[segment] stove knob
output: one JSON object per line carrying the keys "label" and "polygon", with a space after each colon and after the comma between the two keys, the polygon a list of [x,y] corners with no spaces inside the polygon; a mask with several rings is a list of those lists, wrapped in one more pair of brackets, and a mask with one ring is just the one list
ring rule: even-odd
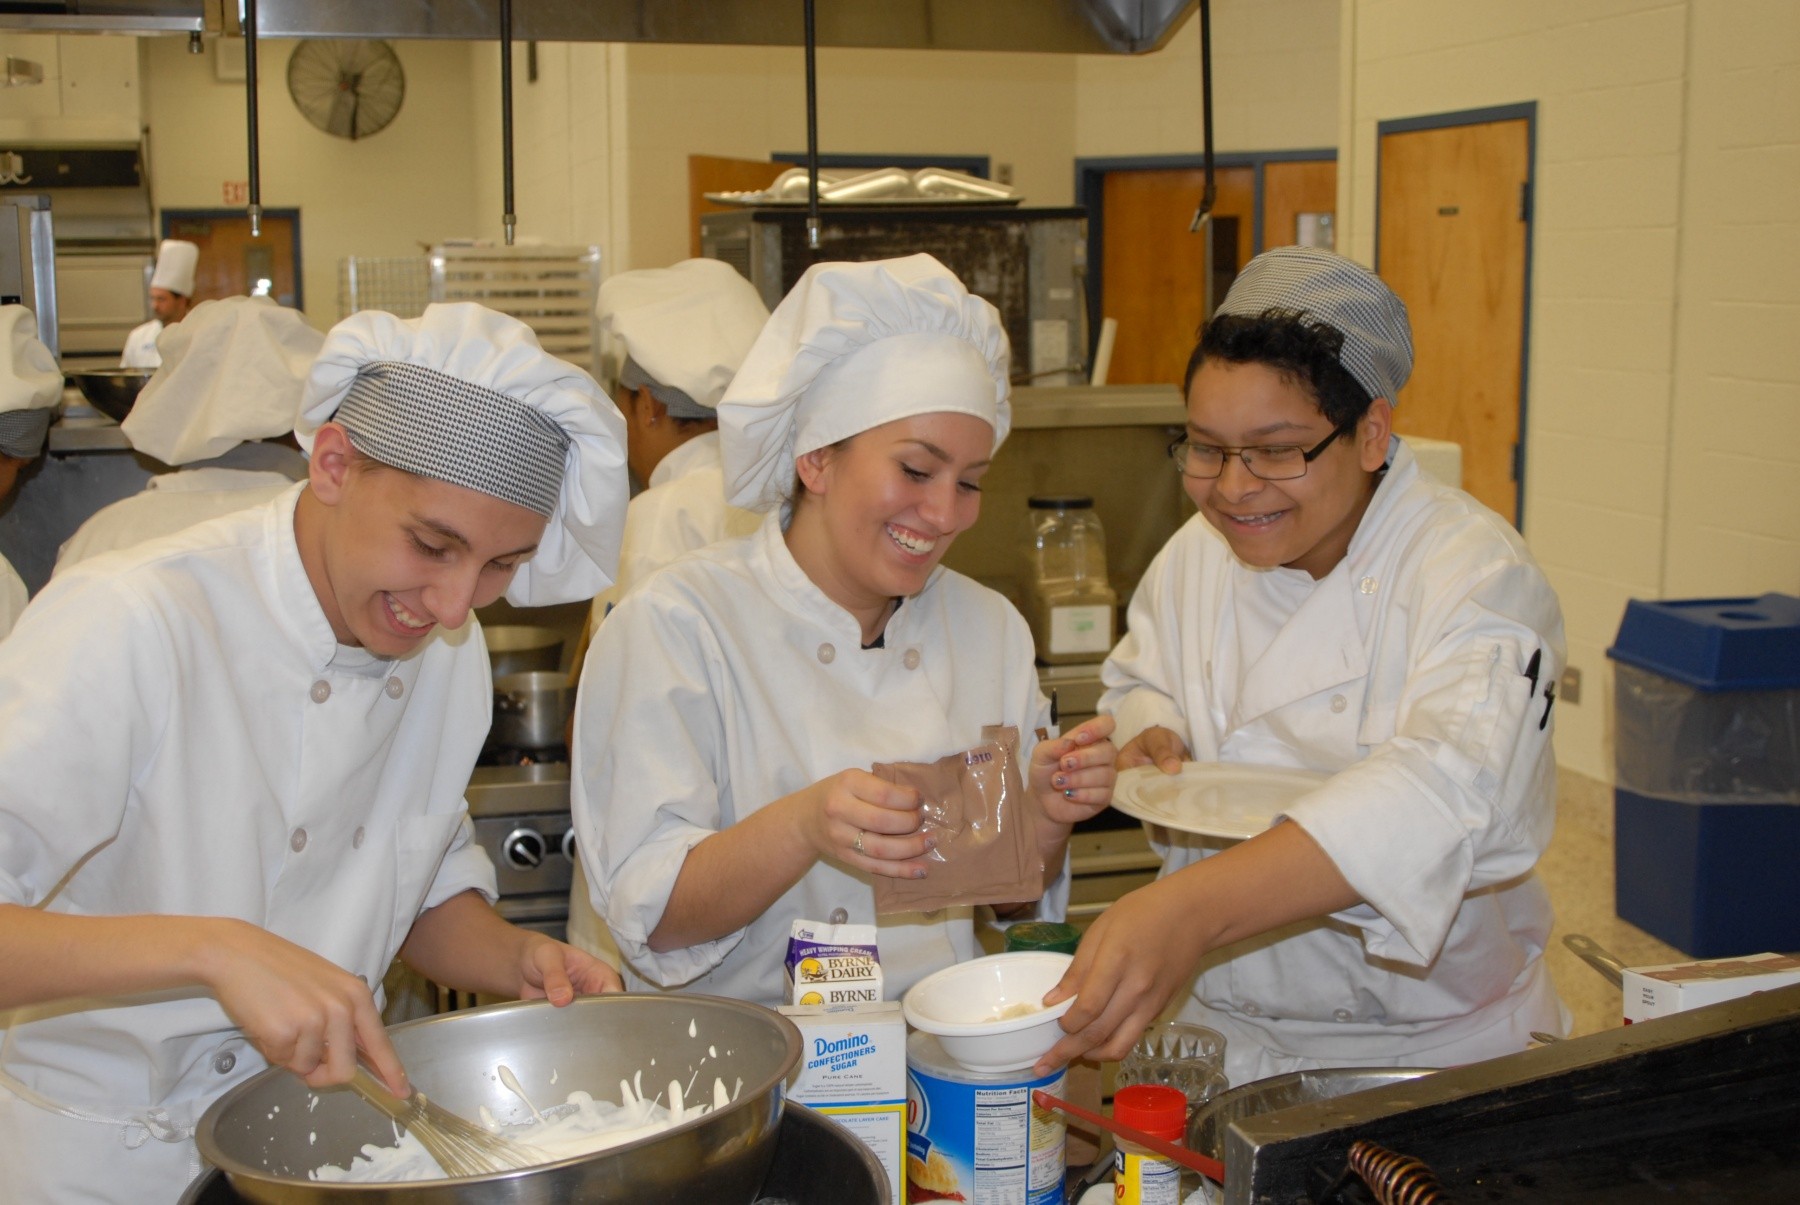
{"label": "stove knob", "polygon": [[569,862],[574,863],[578,858],[575,829],[571,828],[564,832],[561,841],[561,851],[563,855]]}
{"label": "stove knob", "polygon": [[525,870],[535,869],[542,865],[547,851],[545,838],[535,830],[527,828],[519,828],[512,831],[505,839],[502,845],[502,853],[508,863],[516,869]]}

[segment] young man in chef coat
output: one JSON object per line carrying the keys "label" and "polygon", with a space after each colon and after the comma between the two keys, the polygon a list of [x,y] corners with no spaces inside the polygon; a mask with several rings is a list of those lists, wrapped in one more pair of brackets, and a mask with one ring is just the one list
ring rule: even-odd
{"label": "young man in chef coat", "polygon": [[362,312],[332,330],[309,376],[296,432],[311,454],[309,480],[268,503],[76,567],[44,588],[0,657],[0,1008],[9,1008],[0,1053],[0,1201],[173,1201],[201,1169],[190,1135],[207,1105],[270,1061],[319,1086],[348,1080],[359,1052],[394,1089],[407,1085],[380,1023],[374,991],[396,953],[428,978],[464,989],[555,1001],[618,985],[609,968],[574,948],[503,922],[493,910],[494,870],[474,838],[462,793],[491,719],[489,665],[472,611],[504,594],[521,606],[585,599],[607,584],[627,494],[620,418],[589,376],[544,352],[523,324],[473,304],[432,306],[416,321]]}
{"label": "young man in chef coat", "polygon": [[[756,531],[762,516],[727,503],[716,415],[717,405],[769,316],[756,288],[730,265],[715,259],[688,259],[666,268],[629,271],[608,278],[600,288],[597,310],[617,382],[614,397],[626,420],[628,464],[634,477],[646,486],[629,504],[614,584],[595,598],[588,626],[589,635],[619,598],[658,569],[691,550]],[[569,941],[617,966],[622,961],[610,934],[591,906],[584,868],[577,862],[570,894]]]}
{"label": "young man in chef coat", "polygon": [[121,426],[133,448],[168,465],[194,466],[153,476],[140,493],[103,507],[81,525],[58,552],[57,574],[90,557],[172,533],[214,517],[266,503],[305,474],[305,458],[289,448],[252,443],[291,434],[307,374],[325,339],[298,312],[264,297],[234,297],[201,303],[160,342],[162,361]]}
{"label": "young man in chef coat", "polygon": [[[17,304],[0,306],[0,405],[0,504],[10,497],[20,473],[42,453],[53,410],[63,393],[63,376],[48,348],[38,339],[35,315],[26,307]],[[9,562],[0,556],[0,638],[8,634],[29,602],[27,587]]]}
{"label": "young man in chef coat", "polygon": [[1567,1023],[1542,958],[1552,912],[1532,869],[1550,837],[1555,803],[1550,693],[1565,660],[1559,603],[1515,530],[1470,496],[1427,477],[1392,431],[1393,402],[1412,368],[1411,334],[1402,301],[1368,270],[1328,252],[1289,246],[1253,259],[1204,330],[1187,372],[1187,433],[1170,450],[1199,512],[1156,556],[1131,603],[1127,634],[1104,665],[1101,710],[1118,718],[1121,769],[1150,765],[1174,775],[1186,760],[1321,771],[1331,777],[1289,806],[1268,831],[1237,844],[1154,829],[1164,876],[1122,899],[1096,921],[1050,1003],[1077,996],[1045,1067],[1084,1053],[1121,1057],[1177,991],[1189,991],[1180,1015],[1224,1032],[1232,1083],[1314,1066],[1454,1065],[1524,1049],[1531,1030],[1565,1032]]}
{"label": "young man in chef coat", "polygon": [[122,367],[155,369],[162,362],[156,341],[163,330],[184,320],[192,306],[199,252],[198,245],[187,241],[169,239],[160,244],[149,290],[153,319],[133,329],[127,337],[120,362]]}

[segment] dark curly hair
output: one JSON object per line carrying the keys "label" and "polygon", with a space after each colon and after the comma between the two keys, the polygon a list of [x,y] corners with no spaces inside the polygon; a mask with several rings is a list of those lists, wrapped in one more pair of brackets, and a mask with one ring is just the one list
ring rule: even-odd
{"label": "dark curly hair", "polygon": [[1234,364],[1261,363],[1279,372],[1284,378],[1304,387],[1334,428],[1355,422],[1370,408],[1373,398],[1339,361],[1344,336],[1335,328],[1309,320],[1303,312],[1271,308],[1257,315],[1230,314],[1217,316],[1202,326],[1198,342],[1187,363],[1182,391],[1185,397],[1198,370],[1209,357]]}

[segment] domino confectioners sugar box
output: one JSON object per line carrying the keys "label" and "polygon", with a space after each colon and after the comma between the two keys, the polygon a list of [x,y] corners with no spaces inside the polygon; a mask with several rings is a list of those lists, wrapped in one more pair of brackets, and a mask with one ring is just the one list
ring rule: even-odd
{"label": "domino confectioners sugar box", "polygon": [[798,1027],[802,1037],[802,1058],[788,1085],[788,1097],[832,1117],[872,1149],[887,1170],[893,1201],[905,1202],[906,1121],[907,1099],[906,1028],[900,1002],[880,1002],[851,1005],[787,1005],[778,1010]]}
{"label": "domino confectioners sugar box", "polygon": [[1800,957],[1769,953],[1741,957],[1624,969],[1623,976],[1624,1020],[1629,1024],[1765,991],[1800,983]]}

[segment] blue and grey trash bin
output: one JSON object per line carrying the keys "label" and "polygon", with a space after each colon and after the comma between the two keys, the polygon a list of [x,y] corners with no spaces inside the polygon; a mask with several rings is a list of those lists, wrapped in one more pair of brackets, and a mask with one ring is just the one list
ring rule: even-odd
{"label": "blue and grey trash bin", "polygon": [[1800,949],[1800,598],[1771,593],[1763,597],[1629,603],[1610,657],[1615,663],[1615,819],[1616,905],[1619,916],[1698,959]]}

